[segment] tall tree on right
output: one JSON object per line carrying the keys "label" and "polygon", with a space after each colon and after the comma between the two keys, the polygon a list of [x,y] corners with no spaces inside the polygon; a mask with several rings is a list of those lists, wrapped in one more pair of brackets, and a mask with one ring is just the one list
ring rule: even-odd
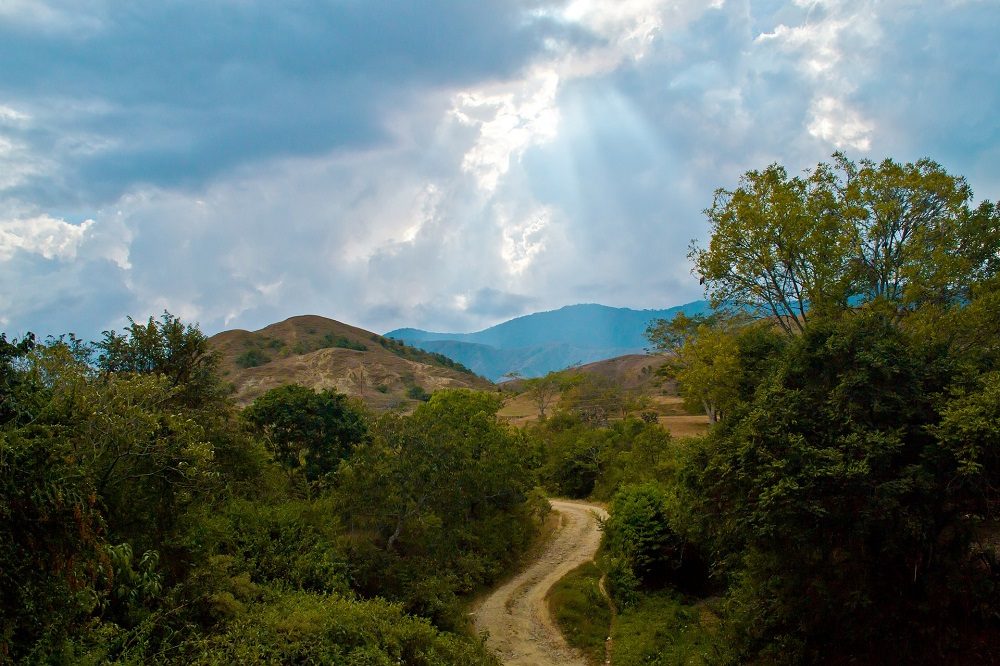
{"label": "tall tree on right", "polygon": [[689,254],[714,306],[731,306],[774,317],[786,332],[802,331],[811,316],[847,309],[852,304],[875,301],[889,303],[899,315],[927,302],[947,303],[966,298],[974,284],[997,274],[1000,245],[1000,210],[988,200],[972,208],[972,191],[964,178],[948,174],[940,165],[926,158],[906,165],[887,159],[879,163],[864,159],[856,163],[837,152],[831,164],[821,163],[801,176],[790,177],[782,165],[773,164],[762,171],[747,171],[735,190],[717,189],[711,206],[705,211],[711,226],[711,239],[706,249],[693,245]]}

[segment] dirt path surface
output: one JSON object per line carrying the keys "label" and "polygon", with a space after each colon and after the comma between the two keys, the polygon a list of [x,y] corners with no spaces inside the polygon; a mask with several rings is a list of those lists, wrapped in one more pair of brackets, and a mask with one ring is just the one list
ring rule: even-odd
{"label": "dirt path surface", "polygon": [[560,514],[560,524],[541,556],[514,578],[491,594],[476,610],[476,630],[489,632],[488,645],[498,653],[507,666],[587,666],[583,657],[568,646],[549,615],[545,598],[550,588],[571,570],[583,563],[592,560],[601,540],[595,515],[606,517],[606,512],[598,506],[580,502],[551,500],[552,509]]}

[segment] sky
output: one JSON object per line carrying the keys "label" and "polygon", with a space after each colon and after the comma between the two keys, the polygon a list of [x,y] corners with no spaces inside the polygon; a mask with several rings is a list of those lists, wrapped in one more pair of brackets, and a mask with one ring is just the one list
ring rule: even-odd
{"label": "sky", "polygon": [[999,0],[796,0],[792,2],[733,0],[212,0],[0,0],[0,329],[9,336],[74,332],[87,339],[166,310],[210,334],[235,327],[253,330],[297,314],[318,314],[380,332],[405,325],[439,331],[473,331],[522,314],[578,303],[661,309],[703,297],[686,256],[691,243],[707,243],[705,213],[716,187],[735,188],[741,173],[777,162],[798,173],[842,150],[853,159],[935,160],[969,181],[978,200],[1000,198],[1000,6]]}

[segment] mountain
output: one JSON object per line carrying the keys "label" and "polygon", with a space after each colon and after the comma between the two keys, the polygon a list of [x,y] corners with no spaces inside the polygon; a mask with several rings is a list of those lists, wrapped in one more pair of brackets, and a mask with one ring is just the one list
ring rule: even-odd
{"label": "mountain", "polygon": [[267,390],[287,383],[298,383],[319,390],[328,388],[359,397],[372,408],[384,409],[416,402],[416,396],[442,388],[492,388],[491,383],[447,357],[410,346],[398,341],[324,317],[307,315],[294,317],[253,332],[242,330],[224,331],[209,338],[209,344],[221,354],[220,370],[224,379],[233,384],[237,403],[247,404]]}
{"label": "mountain", "polygon": [[511,349],[502,349],[488,345],[450,340],[429,340],[410,344],[428,351],[438,353],[455,360],[465,366],[475,369],[476,373],[497,381],[510,372],[515,371],[525,377],[541,376],[554,369],[560,369],[618,356],[637,353],[634,348],[600,348],[580,347],[563,343]]}
{"label": "mountain", "polygon": [[397,329],[386,334],[390,338],[397,339],[422,349],[442,354],[495,381],[500,380],[507,372],[518,372],[527,377],[538,376],[579,363],[587,363],[629,354],[641,354],[648,343],[643,332],[653,319],[670,319],[679,312],[691,315],[709,313],[710,307],[707,301],[696,302],[661,310],[637,310],[592,304],[571,305],[555,310],[522,316],[475,333],[439,333],[410,328]]}

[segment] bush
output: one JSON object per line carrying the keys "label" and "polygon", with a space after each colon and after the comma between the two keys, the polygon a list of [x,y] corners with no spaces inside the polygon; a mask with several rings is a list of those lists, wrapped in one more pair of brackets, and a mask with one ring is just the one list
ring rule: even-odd
{"label": "bush", "polygon": [[255,349],[251,349],[236,358],[236,364],[242,368],[247,369],[260,366],[265,364],[271,362],[271,358],[262,352]]}
{"label": "bush", "polygon": [[181,648],[188,653],[187,661],[198,664],[243,663],[288,663],[342,664],[346,666],[375,666],[405,664],[412,666],[436,666],[447,664],[498,666],[499,662],[486,649],[482,643],[439,632],[428,621],[404,615],[399,606],[379,600],[356,602],[336,597],[302,592],[288,592],[274,595],[267,601],[251,605],[245,614],[228,625],[223,633],[188,642]]}
{"label": "bush", "polygon": [[620,569],[615,577],[615,588],[627,596],[636,583],[646,589],[656,589],[668,584],[686,593],[702,593],[707,583],[707,567],[697,547],[687,541],[673,529],[668,496],[659,484],[648,482],[643,484],[625,486],[614,496],[609,509],[609,517],[604,524],[605,539],[604,544],[608,554]]}
{"label": "bush", "polygon": [[431,394],[429,393],[419,385],[412,385],[407,391],[407,396],[412,399],[424,402],[426,402],[431,399]]}

